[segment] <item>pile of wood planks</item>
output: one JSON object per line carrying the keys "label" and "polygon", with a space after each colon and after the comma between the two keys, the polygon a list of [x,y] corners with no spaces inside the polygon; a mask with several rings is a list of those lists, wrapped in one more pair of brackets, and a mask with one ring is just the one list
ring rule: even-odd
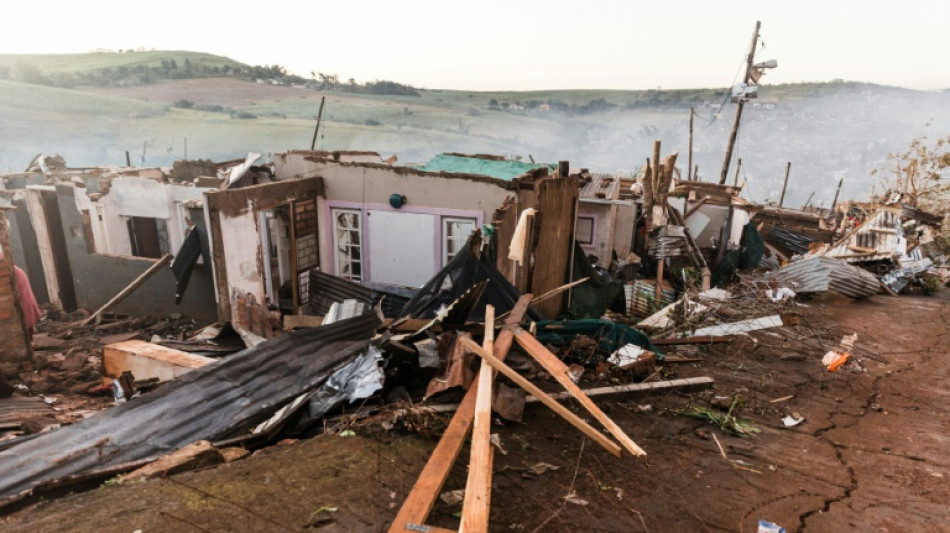
{"label": "pile of wood planks", "polygon": [[[577,386],[569,375],[568,367],[529,333],[521,328],[520,324],[532,299],[529,293],[520,298],[495,338],[494,308],[487,306],[484,338],[481,346],[465,336],[459,340],[466,349],[479,356],[483,361],[475,384],[469,389],[389,529],[390,533],[413,531],[444,533],[451,530],[427,525],[426,521],[470,430],[472,431],[471,450],[465,494],[460,523],[459,532],[488,532],[493,455],[490,439],[492,384],[496,372],[500,372],[614,455],[620,457],[624,450],[637,457],[647,454]],[[503,362],[514,341],[542,367],[607,430],[613,439],[584,421]]]}

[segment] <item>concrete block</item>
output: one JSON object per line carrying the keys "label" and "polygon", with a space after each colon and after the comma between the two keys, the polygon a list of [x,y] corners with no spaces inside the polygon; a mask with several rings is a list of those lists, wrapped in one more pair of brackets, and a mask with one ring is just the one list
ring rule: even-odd
{"label": "concrete block", "polygon": [[103,363],[105,376],[115,378],[119,377],[123,371],[131,371],[136,380],[142,380],[157,378],[161,381],[169,381],[192,370],[216,361],[216,359],[192,354],[139,340],[131,340],[108,345],[103,348]]}

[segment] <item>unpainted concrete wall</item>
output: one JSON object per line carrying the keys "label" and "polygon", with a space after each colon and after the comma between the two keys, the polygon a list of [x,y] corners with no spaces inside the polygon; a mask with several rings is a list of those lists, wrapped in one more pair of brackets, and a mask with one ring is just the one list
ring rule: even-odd
{"label": "unpainted concrete wall", "polygon": [[[69,261],[73,276],[77,302],[80,307],[91,310],[97,309],[125,287],[154,263],[152,259],[89,253],[82,225],[82,217],[77,208],[76,195],[85,192],[70,185],[57,185],[56,189],[67,245]],[[175,305],[176,281],[170,268],[164,268],[112,310],[118,312],[141,316],[146,315],[160,316],[176,312],[203,322],[210,322],[217,319],[211,265],[205,263],[196,266],[181,304]]]}

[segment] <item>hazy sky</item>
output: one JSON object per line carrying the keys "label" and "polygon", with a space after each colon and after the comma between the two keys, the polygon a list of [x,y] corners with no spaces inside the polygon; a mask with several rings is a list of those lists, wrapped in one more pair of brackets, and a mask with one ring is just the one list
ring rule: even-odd
{"label": "hazy sky", "polygon": [[762,48],[755,59],[777,59],[780,66],[765,77],[766,83],[845,79],[925,89],[950,88],[950,2],[905,0],[901,2],[863,1],[726,2],[681,0],[676,2],[518,0],[466,2],[434,1],[322,1],[166,0],[146,3],[123,0],[87,0],[82,2],[22,1],[5,18],[0,38],[0,53],[53,53],[142,47],[202,51],[228,56],[250,64],[280,64],[303,77],[316,70],[359,80],[389,79],[427,88],[502,90],[590,88],[622,89],[720,87],[732,85],[747,50],[756,19],[762,21]]}

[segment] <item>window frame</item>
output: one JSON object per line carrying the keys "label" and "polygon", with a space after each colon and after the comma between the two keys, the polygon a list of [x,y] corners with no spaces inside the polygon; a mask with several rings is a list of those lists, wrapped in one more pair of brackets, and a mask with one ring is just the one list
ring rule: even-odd
{"label": "window frame", "polygon": [[[361,281],[366,280],[364,240],[362,213],[361,209],[335,207],[330,210],[332,226],[333,257],[335,273],[338,277],[355,281]],[[358,239],[357,244],[346,244],[350,266],[349,274],[345,273],[343,259],[347,256],[342,255],[340,236],[340,230],[350,232],[356,231]],[[355,215],[356,228],[341,228],[339,215],[348,214]],[[359,264],[359,274],[354,277],[352,265]],[[352,253],[353,248],[358,250],[359,258],[354,260]]]}
{"label": "window frame", "polygon": [[[441,249],[442,269],[452,261],[470,237],[472,233],[478,228],[478,219],[473,217],[445,216],[441,216]],[[455,236],[450,237],[448,233],[449,224],[458,222],[467,223],[471,223],[472,229],[468,234],[463,237]],[[450,239],[459,243],[457,249],[450,259],[449,255],[448,246]]]}

